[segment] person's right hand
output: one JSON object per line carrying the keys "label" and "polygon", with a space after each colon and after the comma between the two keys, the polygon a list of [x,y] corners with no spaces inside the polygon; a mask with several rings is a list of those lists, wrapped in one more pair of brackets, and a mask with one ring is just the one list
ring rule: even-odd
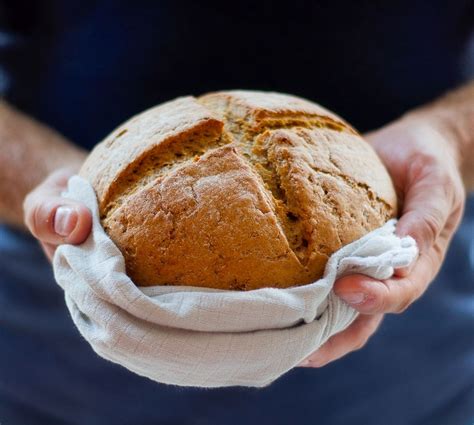
{"label": "person's right hand", "polygon": [[25,224],[31,232],[40,242],[48,259],[52,260],[56,247],[61,244],[80,244],[86,240],[91,230],[92,218],[90,210],[82,204],[62,197],[61,193],[66,190],[68,179],[75,173],[70,169],[59,169],[48,176],[45,180],[26,196],[23,206],[24,210]]}
{"label": "person's right hand", "polygon": [[384,315],[388,313],[401,313],[422,296],[441,268],[451,240],[460,223],[464,208],[465,194],[460,173],[457,146],[448,132],[432,118],[420,118],[407,115],[366,136],[375,149],[390,173],[400,200],[400,216],[396,230],[397,235],[401,237],[409,235],[416,240],[420,253],[419,257],[410,267],[396,270],[394,276],[383,281],[360,274],[348,275],[337,280],[334,286],[334,293],[361,314],[347,329],[332,337],[314,353],[305,359],[301,366],[310,367],[321,367],[363,347],[375,332]]}

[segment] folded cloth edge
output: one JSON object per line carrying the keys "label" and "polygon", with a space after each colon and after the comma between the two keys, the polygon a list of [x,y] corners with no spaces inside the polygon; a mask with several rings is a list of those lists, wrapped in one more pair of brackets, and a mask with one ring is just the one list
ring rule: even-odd
{"label": "folded cloth edge", "polygon": [[[396,220],[391,220],[381,227],[333,254],[328,262],[323,278],[309,285],[285,289],[265,288],[245,292],[223,291],[189,287],[160,286],[144,288],[137,288],[126,275],[123,257],[100,225],[96,196],[90,184],[77,175],[70,179],[66,196],[85,203],[93,212],[93,231],[85,243],[79,246],[64,245],[58,248],[54,260],[54,268],[56,279],[65,292],[66,302],[74,322],[81,333],[99,355],[120,364],[137,373],[157,381],[171,384],[213,387],[234,385],[265,386],[296,365],[325,342],[331,336],[345,328],[357,317],[357,312],[337,297],[331,290],[336,278],[348,273],[364,273],[375,278],[384,279],[392,276],[394,267],[408,266],[417,256],[416,242],[410,237],[400,238],[394,235]],[[387,247],[382,251],[376,247],[381,240]]]}

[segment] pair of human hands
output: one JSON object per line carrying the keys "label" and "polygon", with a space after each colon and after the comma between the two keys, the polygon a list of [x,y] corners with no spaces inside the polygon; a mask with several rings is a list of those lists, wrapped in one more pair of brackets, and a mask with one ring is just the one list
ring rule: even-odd
{"label": "pair of human hands", "polygon": [[[465,194],[459,169],[456,148],[449,135],[430,123],[420,119],[403,118],[366,136],[385,164],[393,180],[400,204],[401,214],[397,227],[397,234],[401,236],[410,235],[416,240],[420,251],[418,260],[409,269],[398,269],[392,278],[381,281],[362,275],[345,276],[336,282],[334,288],[337,295],[361,313],[347,329],[332,337],[319,349],[299,365],[307,367],[320,367],[364,346],[381,322],[385,313],[400,313],[421,296],[440,269],[450,241],[461,220],[465,198]],[[51,260],[57,246],[64,243],[80,244],[89,236],[92,220],[90,211],[82,204],[61,197],[61,193],[65,190],[68,178],[78,170],[62,169],[52,174],[26,197],[24,202],[25,222],[30,231],[40,242],[47,256]]]}

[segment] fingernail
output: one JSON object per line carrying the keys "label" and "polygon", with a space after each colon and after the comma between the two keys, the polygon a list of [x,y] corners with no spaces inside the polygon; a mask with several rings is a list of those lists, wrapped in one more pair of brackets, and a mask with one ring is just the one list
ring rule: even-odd
{"label": "fingernail", "polygon": [[61,236],[67,236],[71,234],[75,227],[77,223],[77,212],[73,208],[66,206],[59,206],[56,211],[54,221],[54,229],[57,234]]}
{"label": "fingernail", "polygon": [[341,294],[340,297],[347,303],[353,305],[357,305],[363,303],[367,298],[366,294],[358,292],[353,292],[355,293],[349,293]]}
{"label": "fingernail", "polygon": [[298,367],[307,367],[309,366],[311,362],[310,361],[306,359],[307,360],[303,360],[299,365],[298,363]]}

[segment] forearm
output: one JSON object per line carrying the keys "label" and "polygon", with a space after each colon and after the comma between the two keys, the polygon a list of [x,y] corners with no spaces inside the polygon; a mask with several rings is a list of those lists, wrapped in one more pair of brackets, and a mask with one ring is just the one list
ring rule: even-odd
{"label": "forearm", "polygon": [[435,101],[411,112],[406,116],[428,120],[447,136],[452,143],[454,148],[454,152],[458,162],[466,189],[468,191],[474,191],[474,85],[474,81],[465,86],[448,93]]}
{"label": "forearm", "polygon": [[75,146],[56,132],[26,116],[3,102],[0,103],[0,221],[24,228],[22,206],[25,196],[49,174],[57,168],[66,167],[78,168],[85,158],[86,153]]}

